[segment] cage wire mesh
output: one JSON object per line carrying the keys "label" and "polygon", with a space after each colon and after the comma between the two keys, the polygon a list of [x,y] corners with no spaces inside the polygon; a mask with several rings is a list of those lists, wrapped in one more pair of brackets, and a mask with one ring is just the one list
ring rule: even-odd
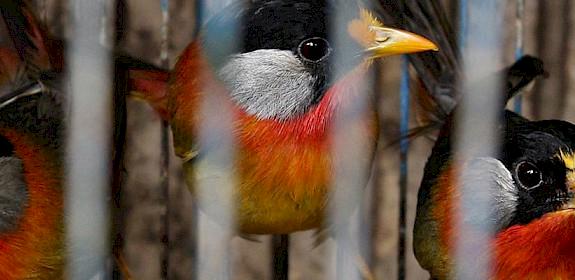
{"label": "cage wire mesh", "polygon": [[[173,178],[181,175],[179,164],[174,158],[167,126],[156,118],[148,119],[152,112],[128,101],[130,117],[143,118],[142,122],[130,120],[127,141],[127,171],[123,194],[136,197],[123,201],[126,212],[122,217],[123,258],[134,279],[283,279],[271,256],[286,250],[287,239],[280,239],[279,250],[272,250],[270,237],[259,237],[259,243],[234,237],[232,189],[236,179],[233,175],[235,148],[229,111],[222,109],[222,103],[215,97],[206,99],[201,114],[207,120],[200,130],[200,146],[209,148],[203,165],[196,167],[203,172],[223,171],[223,179],[216,182],[200,181],[196,186],[199,198],[217,189],[227,193],[229,208],[210,209],[213,205],[200,199],[197,206],[181,200],[191,199],[182,181]],[[355,137],[352,119],[364,111],[365,100],[357,100],[357,106],[336,122],[334,154],[342,160],[335,165],[334,190],[329,220],[335,224],[333,238],[312,250],[314,234],[310,232],[291,234],[289,245],[289,268],[290,279],[363,279],[362,262],[369,266],[376,279],[426,279],[426,273],[420,269],[411,253],[411,233],[417,185],[430,144],[420,138],[408,144],[406,139],[400,143],[399,152],[380,149],[370,187],[363,192],[349,192],[352,186],[366,184],[359,174],[371,168],[360,160],[366,151],[354,143],[366,141]],[[67,162],[66,220],[68,251],[68,275],[70,279],[109,279],[116,262],[111,255],[109,192],[112,129],[112,96],[104,93],[112,91],[113,1],[72,0],[67,5],[57,1],[37,0],[38,13],[50,31],[63,30],[55,25],[67,24],[68,48],[67,52],[70,105],[70,127]],[[549,60],[551,81],[539,82],[534,94],[516,102],[514,108],[536,117],[554,117],[570,120],[575,117],[566,107],[575,100],[571,93],[572,70],[567,66],[572,60],[573,47],[567,41],[572,35],[573,8],[569,1],[542,2],[459,0],[459,34],[464,73],[460,86],[463,90],[460,140],[461,162],[465,162],[478,153],[493,154],[498,142],[493,136],[485,143],[476,142],[493,131],[495,113],[486,114],[484,110],[494,104],[500,81],[496,79],[483,80],[507,62],[531,51]],[[234,1],[200,1],[152,0],[145,2],[126,1],[128,27],[127,37],[118,47],[170,69],[177,57],[202,23]],[[386,74],[363,81],[366,88],[375,88],[381,101],[382,139],[386,141],[406,133],[408,123],[415,123],[408,93],[414,88],[406,59],[387,59],[377,72]],[[472,234],[460,234],[456,275],[463,279],[487,279],[491,258],[475,258],[474,253],[486,244],[493,233],[487,217],[478,213],[488,213],[489,198],[467,190],[477,188],[463,183],[462,199],[478,202],[463,208],[462,219],[479,219],[480,239],[475,228],[460,227],[462,232],[472,231],[476,242],[469,242],[464,238]],[[369,203],[363,201],[377,201],[379,205],[362,205],[356,209],[370,209],[377,214],[356,213],[351,220],[346,218],[342,205]],[[207,37],[226,36],[225,42],[238,42],[236,27],[243,23],[230,21],[225,34],[217,31],[205,33]],[[336,35],[344,31],[348,10],[340,10],[333,27]],[[159,171],[155,180],[134,170],[139,162],[151,163],[149,169]],[[198,206],[206,212],[214,212],[220,217],[217,225],[201,211],[190,217],[191,209]],[[541,95],[548,90],[560,92],[559,101],[547,99]],[[134,132],[134,127],[150,126],[147,121],[157,124],[145,132]],[[143,202],[151,210],[137,211],[137,202]],[[233,52],[238,46],[225,43],[225,52]],[[161,151],[153,156],[145,155],[146,148]],[[554,35],[544,31],[553,28],[564,31]],[[69,11],[69,20],[59,19],[64,11]],[[154,185],[138,193],[139,185]],[[334,46],[345,48],[336,37]],[[207,90],[218,91],[212,85],[206,84]],[[369,226],[361,219],[370,216]],[[150,41],[157,45],[153,49],[147,46]],[[551,53],[560,53],[565,57],[557,58]],[[482,81],[480,89],[476,85],[477,79]],[[180,30],[185,21],[187,31]],[[153,19],[149,23],[142,15]],[[478,146],[487,150],[473,150]]]}

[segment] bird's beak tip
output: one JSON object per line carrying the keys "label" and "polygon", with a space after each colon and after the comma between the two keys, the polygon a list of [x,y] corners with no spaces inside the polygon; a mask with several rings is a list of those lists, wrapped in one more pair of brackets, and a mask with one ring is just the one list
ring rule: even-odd
{"label": "bird's beak tip", "polygon": [[373,58],[383,57],[393,55],[414,53],[426,51],[440,51],[437,45],[431,41],[419,35],[406,31],[392,28],[371,26],[371,31],[375,33],[375,41],[372,46],[367,49]]}

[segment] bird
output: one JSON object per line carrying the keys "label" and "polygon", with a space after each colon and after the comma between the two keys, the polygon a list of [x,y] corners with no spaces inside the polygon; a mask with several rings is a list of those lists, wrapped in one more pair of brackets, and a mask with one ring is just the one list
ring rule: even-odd
{"label": "bird", "polygon": [[62,111],[58,105],[60,101],[53,92],[43,91],[40,83],[34,83],[10,93],[10,99],[1,97],[0,107],[0,179],[2,187],[1,197],[0,234],[0,279],[62,279],[64,265],[63,190]]}
{"label": "bird", "polygon": [[[236,2],[212,17],[202,28],[199,35],[185,48],[167,79],[154,79],[153,75],[134,82],[133,89],[143,99],[152,104],[170,124],[175,152],[182,160],[187,185],[195,196],[199,196],[195,186],[198,181],[213,182],[203,199],[215,210],[201,209],[216,220],[220,214],[217,210],[227,204],[219,188],[221,177],[215,168],[206,167],[205,155],[223,149],[222,144],[199,145],[199,130],[206,119],[201,113],[201,100],[212,98],[218,103],[215,123],[219,126],[226,121],[220,118],[228,107],[231,117],[230,129],[235,146],[233,157],[233,176],[237,181],[233,187],[235,230],[244,234],[283,234],[322,227],[325,222],[326,210],[329,203],[330,180],[333,176],[333,160],[330,156],[334,118],[347,106],[353,106],[360,95],[369,96],[360,88],[374,59],[391,55],[438,49],[431,41],[409,32],[386,27],[367,9],[359,7],[356,1],[253,0]],[[368,152],[364,162],[371,162],[377,141],[378,127],[374,105],[371,99],[367,110],[356,120],[361,134],[368,140],[363,144]],[[345,32],[338,37],[351,48],[337,47],[334,36],[330,31],[330,16],[336,15],[337,8],[347,11],[354,17],[345,19]],[[224,35],[231,27],[235,27],[240,39]],[[237,39],[237,48],[229,47]],[[337,63],[336,57],[343,59]]]}
{"label": "bird", "polygon": [[456,155],[454,149],[456,120],[451,113],[441,130],[426,164],[418,195],[417,213],[414,228],[414,249],[415,255],[422,267],[429,271],[432,279],[452,279],[454,259],[453,252],[457,231],[453,224],[460,210],[454,204],[460,185],[481,182],[489,182],[488,187],[475,192],[485,191],[493,201],[488,216],[495,231],[494,236],[489,241],[491,245],[478,255],[493,255],[493,279],[569,279],[575,276],[575,266],[568,253],[575,246],[574,239],[570,237],[575,225],[575,210],[572,199],[575,191],[573,172],[573,155],[575,140],[575,124],[560,120],[531,121],[511,111],[501,110],[502,114],[498,124],[497,136],[501,143],[500,152],[493,156],[477,156],[466,162],[465,172],[457,185],[457,175],[460,170],[454,163]]}
{"label": "bird", "polygon": [[42,37],[38,30],[28,9],[23,3],[3,1],[0,10],[9,30],[20,30],[19,36],[11,36],[16,49],[4,47],[0,48],[0,184],[2,188],[0,195],[0,279],[62,279],[64,270],[63,183],[63,117],[61,93],[51,89],[40,80],[39,72],[51,70]]}
{"label": "bird", "polygon": [[[63,279],[66,263],[66,251],[64,223],[65,151],[68,104],[63,90],[65,86],[64,77],[64,42],[44,30],[25,0],[5,0],[0,3],[0,14],[6,28],[10,46],[0,46],[0,184],[3,188],[0,192],[0,279]],[[125,97],[121,91],[130,81],[126,71],[159,71],[157,67],[119,52],[114,52],[116,93],[114,94],[115,112],[114,140],[116,144],[113,161],[114,171],[119,172],[122,158],[121,139],[125,123],[120,106]],[[121,252],[114,251],[119,267],[124,275],[129,275],[128,268],[120,262]],[[115,183],[120,179],[113,177]]]}
{"label": "bird", "polygon": [[[490,208],[486,215],[493,233],[487,241],[488,245],[474,253],[477,258],[492,257],[488,274],[489,279],[573,279],[575,275],[574,251],[575,247],[575,209],[573,205],[575,194],[574,174],[575,124],[562,120],[530,120],[514,112],[504,109],[506,102],[537,77],[547,75],[542,61],[534,57],[525,56],[499,74],[504,81],[500,104],[492,104],[498,108],[496,137],[501,146],[495,155],[477,155],[462,163],[455,163],[458,154],[454,150],[454,142],[458,140],[454,129],[459,125],[457,115],[457,99],[461,95],[454,83],[460,70],[459,59],[455,56],[457,47],[451,31],[452,27],[441,4],[437,2],[416,3],[411,2],[402,8],[406,14],[418,16],[401,17],[396,14],[399,6],[381,5],[380,9],[386,9],[384,19],[391,21],[395,19],[436,41],[441,49],[452,50],[444,53],[415,55],[410,57],[416,70],[423,79],[426,90],[417,93],[429,95],[436,105],[422,107],[437,108],[433,118],[426,118],[437,122],[431,127],[441,127],[438,136],[426,163],[418,194],[417,208],[413,234],[413,246],[415,256],[421,266],[430,273],[430,278],[439,280],[456,278],[455,263],[455,246],[459,228],[454,223],[459,216],[462,208],[474,201],[466,201],[456,204],[463,184],[473,184],[477,187],[471,195],[487,195],[491,200]],[[472,225],[476,216],[471,215],[464,223]],[[474,236],[467,236],[466,242],[474,242]]]}

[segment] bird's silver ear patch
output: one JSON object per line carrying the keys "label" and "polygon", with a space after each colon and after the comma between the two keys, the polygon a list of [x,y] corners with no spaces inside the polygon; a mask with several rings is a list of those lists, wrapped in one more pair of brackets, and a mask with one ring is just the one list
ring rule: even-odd
{"label": "bird's silver ear patch", "polygon": [[24,213],[28,200],[28,192],[26,183],[24,177],[24,172],[22,162],[20,159],[13,157],[0,157],[0,232],[7,232],[15,229]]}
{"label": "bird's silver ear patch", "polygon": [[493,229],[497,231],[508,226],[515,213],[519,197],[519,191],[514,181],[511,173],[502,162],[497,159],[489,157],[479,157],[470,160],[465,164],[460,178],[462,184],[466,184],[478,192],[485,192],[490,201],[490,212],[488,217],[493,217]]}
{"label": "bird's silver ear patch", "polygon": [[262,119],[288,119],[305,113],[315,101],[314,78],[298,58],[290,51],[270,49],[265,49],[234,55],[220,71],[219,76],[230,92],[231,98],[244,110],[248,113]]}

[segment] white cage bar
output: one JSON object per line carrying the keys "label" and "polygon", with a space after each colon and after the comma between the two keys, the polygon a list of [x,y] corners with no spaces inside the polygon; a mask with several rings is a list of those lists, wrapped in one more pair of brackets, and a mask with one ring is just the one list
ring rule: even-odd
{"label": "white cage bar", "polygon": [[494,233],[489,216],[492,197],[486,192],[477,190],[488,190],[490,182],[474,180],[467,180],[466,175],[474,170],[467,170],[467,163],[479,157],[494,157],[498,152],[498,141],[496,133],[496,121],[500,114],[501,90],[501,77],[495,76],[499,69],[502,61],[502,22],[503,18],[502,7],[503,1],[495,0],[462,0],[461,5],[461,33],[462,59],[464,72],[461,80],[462,96],[458,118],[457,137],[455,147],[457,156],[455,162],[463,165],[458,181],[460,188],[460,196],[455,202],[461,214],[454,226],[458,231],[456,243],[456,267],[455,278],[460,279],[489,279],[491,275],[491,256],[477,256],[478,252],[485,252],[484,248],[489,248],[491,239]]}
{"label": "white cage bar", "polygon": [[112,130],[111,121],[112,111],[111,92],[111,51],[105,47],[105,41],[111,33],[109,27],[110,1],[76,0],[70,2],[72,38],[70,42],[68,55],[69,67],[68,77],[70,88],[68,96],[70,105],[67,156],[67,184],[65,197],[68,261],[67,274],[69,279],[108,279],[110,245],[109,228],[109,200],[111,141]]}

